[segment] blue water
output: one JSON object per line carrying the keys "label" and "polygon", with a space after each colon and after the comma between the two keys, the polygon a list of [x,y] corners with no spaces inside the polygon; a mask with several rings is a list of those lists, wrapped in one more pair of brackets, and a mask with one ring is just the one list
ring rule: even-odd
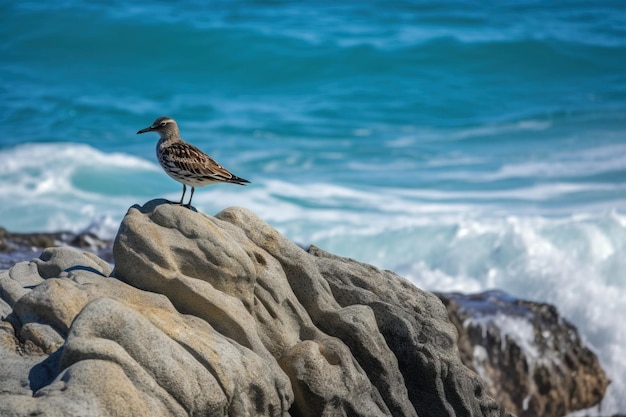
{"label": "blue water", "polygon": [[253,182],[248,188],[220,185],[196,190],[194,206],[211,215],[231,205],[247,206],[292,239],[399,272],[424,289],[472,291],[500,288],[516,296],[554,303],[598,354],[613,383],[601,408],[604,415],[626,410],[626,327],[615,317],[626,317],[626,12],[621,1],[510,1],[496,7],[460,1],[314,2],[247,1],[187,2],[2,2],[0,13],[0,225],[14,231],[87,229],[112,238],[128,206],[158,197],[178,200],[182,187],[163,173],[155,160],[156,135],[135,135],[161,114],[177,118],[183,137],[206,151],[234,173]]}

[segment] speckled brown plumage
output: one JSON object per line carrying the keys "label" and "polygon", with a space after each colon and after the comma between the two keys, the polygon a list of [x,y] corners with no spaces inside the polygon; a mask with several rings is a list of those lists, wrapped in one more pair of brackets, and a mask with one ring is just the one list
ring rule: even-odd
{"label": "speckled brown plumage", "polygon": [[165,171],[170,177],[183,184],[183,192],[179,204],[183,204],[187,184],[192,187],[190,199],[186,206],[191,206],[191,201],[196,186],[203,186],[215,183],[231,183],[245,186],[249,181],[233,174],[195,146],[186,142],[181,139],[177,123],[170,117],[163,116],[156,119],[152,125],[137,132],[139,134],[152,131],[158,133],[160,137],[156,148],[157,158]]}

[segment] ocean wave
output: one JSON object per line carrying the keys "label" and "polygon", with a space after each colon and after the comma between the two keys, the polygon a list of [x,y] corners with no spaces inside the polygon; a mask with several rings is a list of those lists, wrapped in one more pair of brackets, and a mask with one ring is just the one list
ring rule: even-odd
{"label": "ocean wave", "polygon": [[64,230],[79,231],[88,230],[100,233],[104,237],[109,237],[116,231],[119,220],[136,195],[141,195],[143,190],[151,186],[150,181],[145,181],[146,173],[153,175],[160,170],[154,163],[122,153],[105,154],[87,145],[69,143],[29,144],[3,149],[0,153],[0,200],[12,203],[0,206],[0,216],[3,226],[14,231],[55,231]]}
{"label": "ocean wave", "polygon": [[[219,209],[215,201],[239,203],[250,207],[266,218],[280,222],[306,217],[312,221],[326,222],[332,219],[353,224],[362,219],[373,233],[421,224],[421,216],[428,216],[444,224],[454,222],[461,216],[483,216],[493,211],[516,215],[563,216],[568,214],[626,209],[626,204],[619,196],[624,194],[625,186],[617,181],[599,181],[597,176],[606,172],[618,175],[626,158],[626,147],[616,145],[574,152],[567,151],[554,155],[555,161],[510,163],[490,172],[455,170],[433,171],[428,173],[430,180],[457,178],[464,182],[451,188],[431,188],[428,182],[416,183],[413,187],[351,183],[287,181],[276,179],[273,169],[261,169],[250,186],[243,191],[222,186],[210,187],[212,191],[198,191],[196,197],[198,204],[207,204],[207,208]],[[105,153],[83,144],[57,143],[53,144],[30,144],[4,149],[0,154],[0,180],[4,184],[0,193],[3,198],[19,198],[26,206],[35,199],[68,200],[97,203],[107,200],[128,202],[130,198],[166,195],[175,197],[181,186],[167,177],[155,162],[122,153]],[[233,158],[237,166],[255,167],[274,163],[271,159],[266,161],[266,153],[250,151]],[[364,164],[363,170],[384,170],[384,164]],[[519,177],[525,178],[527,182],[510,184],[501,181]],[[358,162],[350,162],[350,169],[358,171]],[[481,182],[490,183],[487,187],[471,186]]]}
{"label": "ocean wave", "polygon": [[[440,172],[435,175],[441,178],[466,180],[470,182],[490,182],[514,179],[554,180],[563,179],[588,182],[586,184],[570,184],[570,188],[586,187],[590,190],[595,189],[599,190],[613,188],[618,192],[621,188],[621,183],[613,180],[602,181],[601,176],[623,177],[626,173],[626,146],[621,144],[610,144],[573,150],[569,149],[556,149],[544,158],[527,161],[513,161],[505,162],[495,170],[487,171],[466,171],[462,169],[450,170],[446,172]],[[474,159],[474,164],[482,163],[486,161]],[[431,164],[436,163],[436,159]]]}

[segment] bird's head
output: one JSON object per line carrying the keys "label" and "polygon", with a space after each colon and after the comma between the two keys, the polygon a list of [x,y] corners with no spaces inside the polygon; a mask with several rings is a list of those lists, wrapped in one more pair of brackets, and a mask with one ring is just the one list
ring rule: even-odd
{"label": "bird's head", "polygon": [[161,138],[165,138],[179,135],[178,127],[176,122],[173,118],[165,116],[161,116],[156,119],[150,126],[145,128],[138,131],[137,134],[140,134],[148,132],[154,132],[158,133]]}

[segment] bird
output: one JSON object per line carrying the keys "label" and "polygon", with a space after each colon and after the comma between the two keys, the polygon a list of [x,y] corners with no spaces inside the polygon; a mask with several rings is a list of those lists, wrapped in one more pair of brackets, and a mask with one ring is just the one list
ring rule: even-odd
{"label": "bird", "polygon": [[[160,138],[156,146],[157,159],[164,170],[171,178],[183,184],[183,192],[179,204],[190,209],[195,187],[216,183],[229,183],[241,185],[245,185],[251,182],[233,174],[208,155],[195,146],[183,140],[180,136],[178,125],[173,118],[166,116],[160,116],[151,125],[138,131],[137,134],[142,134],[148,132],[156,132]],[[188,204],[183,204],[187,186],[191,186],[191,194]]]}

